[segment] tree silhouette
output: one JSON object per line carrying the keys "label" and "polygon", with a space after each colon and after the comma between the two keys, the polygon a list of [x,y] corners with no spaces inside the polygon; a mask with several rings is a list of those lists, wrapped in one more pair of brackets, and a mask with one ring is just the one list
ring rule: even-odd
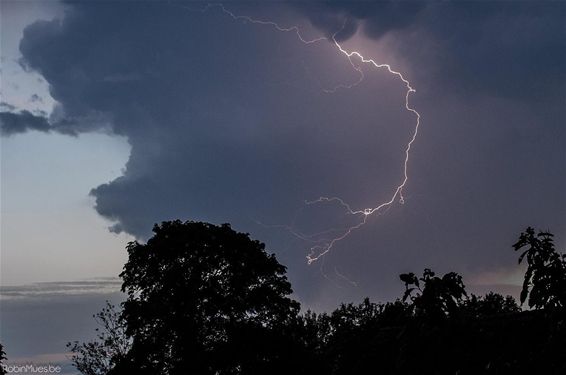
{"label": "tree silhouette", "polygon": [[105,307],[100,312],[93,316],[100,327],[96,329],[97,335],[97,340],[85,343],[74,342],[66,344],[73,354],[71,360],[76,369],[85,375],[106,375],[119,363],[124,360],[131,346],[131,342],[126,335],[126,329],[125,322],[120,313],[115,307],[107,301]]}
{"label": "tree silhouette", "polygon": [[159,374],[217,374],[278,373],[289,372],[293,355],[288,355],[291,339],[286,330],[297,318],[299,304],[288,297],[293,290],[285,275],[286,268],[277,262],[275,256],[266,253],[264,244],[250,239],[248,235],[236,232],[227,224],[220,226],[197,222],[182,222],[177,220],[156,225],[153,230],[155,234],[146,244],[131,242],[127,247],[129,258],[121,275],[123,281],[122,290],[129,296],[123,304],[123,317],[126,323],[128,336],[132,338],[132,347],[126,359],[120,362],[112,373]]}
{"label": "tree silhouette", "polygon": [[403,298],[391,303],[373,303],[367,298],[360,304],[341,304],[334,312],[317,314],[309,311],[299,316],[299,304],[289,298],[291,287],[285,276],[285,269],[273,256],[266,253],[264,245],[232,230],[229,225],[216,226],[204,223],[173,221],[154,226],[154,235],[145,245],[134,241],[128,244],[129,259],[121,275],[127,299],[118,313],[110,304],[95,317],[101,325],[97,341],[85,344],[71,343],[73,364],[85,375],[186,375],[307,374],[311,375],[414,374],[566,374],[566,323],[563,311],[565,258],[555,251],[551,233],[542,232],[537,235],[529,227],[514,246],[528,262],[523,301],[529,295],[529,304],[542,311],[522,311],[513,298],[491,292],[482,297],[467,294],[461,276],[453,271],[439,277],[431,269],[425,269],[421,278],[413,273],[399,275],[405,286]]}
{"label": "tree silhouette", "polygon": [[553,237],[552,233],[540,231],[537,235],[532,227],[528,227],[525,232],[521,233],[519,240],[513,246],[516,251],[522,251],[518,261],[520,263],[526,258],[527,266],[520,298],[521,303],[524,303],[528,295],[528,305],[537,309],[562,309],[566,308],[566,255],[558,253],[554,246]]}
{"label": "tree silhouette", "polygon": [[467,300],[465,300],[462,304],[461,308],[468,317],[475,318],[496,316],[502,314],[511,314],[520,312],[521,310],[512,296],[507,296],[505,297],[500,294],[492,292],[490,292],[483,297],[472,294]]}
{"label": "tree silhouette", "polygon": [[4,362],[7,358],[2,345],[0,342],[0,375],[5,375],[6,373],[5,369],[4,368]]}
{"label": "tree silhouette", "polygon": [[442,318],[449,315],[454,314],[458,311],[459,304],[467,295],[461,276],[454,272],[450,272],[446,274],[441,278],[435,275],[433,271],[427,268],[420,279],[414,273],[402,274],[399,277],[405,284],[406,289],[403,298],[403,302],[410,298],[413,303],[416,315],[435,319]]}

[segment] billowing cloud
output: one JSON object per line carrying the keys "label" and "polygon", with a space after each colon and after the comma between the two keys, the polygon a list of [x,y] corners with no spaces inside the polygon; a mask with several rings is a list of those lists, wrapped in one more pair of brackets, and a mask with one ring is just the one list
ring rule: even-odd
{"label": "billowing cloud", "polygon": [[[295,224],[300,230],[315,231],[341,224],[342,212],[338,206],[303,206],[303,201],[323,196],[340,196],[359,209],[388,199],[401,178],[404,148],[414,126],[414,117],[404,109],[405,85],[387,71],[363,67],[366,78],[358,87],[329,94],[322,89],[357,81],[357,73],[331,43],[300,44],[293,33],[278,32],[269,27],[235,21],[216,7],[203,14],[171,3],[83,2],[71,4],[63,19],[35,23],[26,28],[20,46],[25,66],[42,74],[59,106],[49,120],[71,134],[105,128],[128,138],[132,151],[123,176],[93,189],[98,213],[116,223],[112,228],[146,239],[154,222],[175,218],[227,222],[262,239],[287,264],[299,297],[313,306],[330,306],[338,300],[371,294],[386,298],[399,292],[396,273],[425,266],[466,272],[514,263],[509,245],[518,231],[528,224],[564,228],[566,178],[557,172],[563,168],[564,112],[556,82],[564,78],[553,48],[563,43],[554,14],[564,6],[506,5],[479,5],[477,12],[466,4],[336,3],[299,5],[265,5],[254,10],[256,16],[289,24],[309,20],[327,36],[348,21],[338,39],[345,41],[360,29],[370,43],[390,37],[380,58],[408,61],[406,74],[418,90],[411,100],[423,117],[423,127],[412,153],[406,205],[395,204],[386,214],[372,218],[365,227],[341,243],[324,262],[308,267],[304,258],[309,246],[272,224]],[[347,278],[357,282],[353,288]]]}
{"label": "billowing cloud", "polygon": [[367,1],[361,2],[346,2],[327,1],[323,2],[303,2],[289,3],[305,13],[313,25],[322,30],[330,37],[335,34],[337,40],[342,41],[352,36],[361,27],[364,33],[373,38],[379,38],[389,32],[403,30],[414,26],[417,18],[427,6],[426,2],[384,1],[374,2]]}
{"label": "billowing cloud", "polygon": [[338,35],[346,40],[355,30],[360,30],[367,38],[380,39],[387,35],[393,38],[398,54],[411,61],[415,78],[436,85],[442,84],[445,88],[463,95],[485,94],[531,100],[551,100],[563,95],[566,78],[566,56],[563,52],[566,48],[566,31],[563,25],[566,14],[566,5],[562,2],[485,2],[463,1],[441,2],[409,2],[397,1],[375,2],[330,2],[296,3],[315,25],[328,34],[336,32],[344,20],[348,20],[351,32]]}

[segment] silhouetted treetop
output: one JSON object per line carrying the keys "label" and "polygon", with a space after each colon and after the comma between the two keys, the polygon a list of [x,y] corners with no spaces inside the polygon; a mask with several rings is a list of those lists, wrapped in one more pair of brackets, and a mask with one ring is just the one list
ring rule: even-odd
{"label": "silhouetted treetop", "polygon": [[463,301],[461,308],[468,317],[475,318],[495,316],[503,314],[508,314],[517,313],[521,311],[515,300],[512,296],[503,296],[497,293],[491,292],[482,297],[472,294],[467,300]]}
{"label": "silhouetted treetop", "polygon": [[552,233],[540,231],[536,235],[533,228],[528,227],[525,232],[521,233],[518,242],[513,245],[515,251],[522,251],[517,262],[521,263],[526,258],[527,266],[520,298],[521,303],[524,303],[528,295],[528,305],[537,309],[545,308],[548,309],[562,309],[566,308],[566,254],[561,254],[556,251],[554,244]]}
{"label": "silhouetted treetop", "polygon": [[286,268],[279,263],[274,256],[266,253],[264,244],[252,239],[246,234],[236,232],[227,224],[219,226],[198,222],[182,222],[177,220],[154,226],[154,236],[145,244],[130,242],[127,247],[129,258],[121,275],[123,282],[122,289],[128,296],[122,310],[127,324],[127,334],[134,339],[130,357],[138,368],[136,373],[187,374],[241,373],[248,366],[262,367],[273,358],[267,352],[278,345],[275,337],[282,335],[283,327],[297,316],[299,305],[287,296],[293,291],[285,275]]}
{"label": "silhouetted treetop", "polygon": [[403,302],[410,298],[413,303],[416,316],[425,316],[431,318],[440,318],[457,312],[460,303],[467,294],[461,276],[454,272],[450,272],[441,277],[436,276],[434,272],[428,268],[423,271],[423,275],[420,279],[413,273],[401,274],[400,278],[405,284],[406,289],[403,298]]}
{"label": "silhouetted treetop", "polygon": [[125,359],[131,347],[131,341],[127,336],[125,332],[126,328],[125,323],[120,311],[113,305],[106,301],[106,306],[98,313],[93,316],[99,326],[96,330],[96,340],[90,342],[80,343],[76,341],[68,343],[67,346],[72,353],[71,360],[77,370],[86,375],[105,375],[115,368],[116,365]]}
{"label": "silhouetted treetop", "polygon": [[127,247],[129,258],[121,275],[127,299],[118,313],[109,305],[96,316],[102,327],[96,342],[71,344],[73,364],[85,375],[326,375],[404,374],[479,375],[566,374],[566,320],[563,308],[565,304],[565,257],[555,251],[551,233],[536,233],[530,227],[521,236],[514,249],[522,251],[519,262],[526,258],[528,264],[522,298],[541,311],[521,311],[513,297],[490,293],[482,297],[467,294],[461,276],[452,271],[440,277],[428,268],[419,276],[409,273],[399,275],[405,286],[403,298],[390,303],[374,303],[366,298],[359,304],[341,304],[334,312],[318,314],[308,311],[300,316],[298,303],[290,299],[291,287],[285,275],[285,269],[274,256],[267,253],[263,244],[231,229],[228,224],[219,226],[204,223],[173,221],[154,226],[154,236],[145,244],[130,242]]}

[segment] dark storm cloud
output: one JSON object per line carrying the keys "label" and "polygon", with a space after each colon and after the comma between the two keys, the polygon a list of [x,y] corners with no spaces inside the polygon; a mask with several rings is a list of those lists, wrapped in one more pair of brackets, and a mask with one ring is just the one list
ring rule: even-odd
{"label": "dark storm cloud", "polygon": [[339,31],[336,35],[337,40],[345,40],[353,35],[361,24],[365,33],[374,38],[378,38],[391,31],[402,30],[412,25],[419,14],[426,6],[426,2],[380,1],[354,1],[350,2],[334,1],[327,1],[323,2],[291,2],[290,4],[296,7],[305,13],[313,25],[325,31],[326,35],[330,37]]}
{"label": "dark storm cloud", "polygon": [[45,132],[51,131],[51,126],[45,117],[35,115],[28,111],[25,110],[18,113],[10,112],[0,112],[0,133],[4,136],[8,136],[19,133],[23,133],[30,130]]}
{"label": "dark storm cloud", "polygon": [[108,127],[109,119],[100,113],[91,113],[84,115],[75,117],[65,115],[60,107],[55,107],[50,116],[43,111],[37,110],[33,113],[27,110],[16,112],[14,106],[9,107],[2,106],[11,111],[0,112],[0,135],[8,137],[12,135],[29,131],[38,131],[47,133],[52,131],[71,136],[75,136],[82,132],[104,129]]}
{"label": "dark storm cloud", "polygon": [[[564,226],[566,178],[563,173],[564,111],[556,90],[564,76],[557,68],[561,61],[552,47],[564,42],[559,33],[553,35],[560,6],[534,6],[530,16],[522,4],[472,11],[467,4],[373,3],[336,3],[287,6],[276,4],[254,10],[263,19],[276,18],[285,25],[297,23],[283,11],[304,12],[327,36],[348,21],[340,39],[345,40],[359,29],[372,38],[394,36],[393,52],[409,62],[411,79],[418,91],[411,103],[422,113],[423,127],[413,149],[405,205],[395,205],[385,215],[372,217],[366,226],[339,244],[324,262],[308,267],[304,258],[309,245],[277,229],[256,224],[289,224],[305,199],[338,195],[359,209],[387,200],[402,176],[403,149],[413,129],[414,117],[404,110],[404,85],[393,75],[367,68],[365,82],[352,90],[340,90],[330,96],[321,90],[357,80],[357,74],[328,41],[307,46],[298,42],[292,33],[277,33],[268,27],[236,22],[214,7],[204,14],[165,3],[73,3],[62,20],[38,22],[26,28],[20,47],[26,66],[42,74],[59,106],[49,119],[56,128],[78,133],[107,127],[128,139],[132,149],[123,176],[93,189],[97,213],[116,222],[112,229],[147,238],[154,222],[175,218],[227,222],[264,240],[287,266],[299,297],[310,306],[332,306],[336,301],[367,295],[389,298],[401,291],[395,275],[427,266],[443,271],[477,272],[516,263],[509,246],[522,228],[530,224],[558,230]],[[317,231],[333,225],[341,210],[335,207],[306,208],[294,219],[299,229]],[[339,275],[354,279],[361,286],[352,289]],[[535,60],[549,71],[533,69]]]}
{"label": "dark storm cloud", "polygon": [[[435,85],[442,84],[452,91],[458,91],[463,94],[476,95],[480,92],[500,96],[515,97],[530,100],[549,100],[549,96],[561,96],[566,89],[566,29],[563,24],[566,17],[566,4],[562,2],[515,2],[493,1],[411,2],[396,1],[362,2],[331,2],[298,3],[313,24],[328,33],[335,32],[344,18],[357,26],[367,37],[378,39],[387,34],[394,36],[399,55],[413,62],[414,74],[419,81],[430,81]],[[340,37],[347,39],[348,33]]]}

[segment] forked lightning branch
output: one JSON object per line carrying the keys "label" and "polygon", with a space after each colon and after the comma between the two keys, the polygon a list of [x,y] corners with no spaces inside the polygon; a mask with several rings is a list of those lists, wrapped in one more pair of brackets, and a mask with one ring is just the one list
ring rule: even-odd
{"label": "forked lightning branch", "polygon": [[[357,223],[342,229],[332,238],[318,241],[311,247],[306,257],[309,265],[329,253],[336,243],[346,238],[355,230],[360,228],[366,224],[369,217],[373,215],[378,214],[391,206],[397,201],[402,204],[404,203],[403,191],[409,179],[408,169],[411,149],[417,137],[420,124],[420,115],[410,104],[410,95],[416,91],[402,73],[395,70],[387,63],[378,63],[372,59],[364,57],[361,52],[347,50],[338,42],[336,37],[343,30],[339,30],[330,37],[319,37],[312,39],[305,38],[298,26],[284,27],[273,21],[256,19],[246,15],[238,15],[225,8],[223,4],[208,4],[203,9],[184,8],[190,11],[199,11],[204,13],[213,8],[219,8],[222,12],[236,21],[270,27],[279,32],[290,33],[294,34],[299,41],[307,45],[324,41],[332,42],[338,53],[347,59],[352,67],[359,75],[359,79],[355,83],[338,85],[333,88],[324,90],[327,93],[331,94],[341,89],[352,89],[364,80],[364,74],[361,66],[363,64],[375,69],[384,69],[389,73],[397,77],[406,88],[404,106],[406,111],[410,112],[415,118],[414,130],[404,150],[405,158],[402,166],[403,172],[403,177],[392,193],[389,200],[378,203],[374,206],[360,209],[354,209],[340,197],[319,197],[318,199],[306,202],[307,206],[325,203],[336,203],[343,207],[347,214],[359,218]],[[306,235],[297,231],[292,226],[283,226],[299,239],[312,241],[313,235]],[[324,233],[336,232],[336,230],[331,230]]]}

